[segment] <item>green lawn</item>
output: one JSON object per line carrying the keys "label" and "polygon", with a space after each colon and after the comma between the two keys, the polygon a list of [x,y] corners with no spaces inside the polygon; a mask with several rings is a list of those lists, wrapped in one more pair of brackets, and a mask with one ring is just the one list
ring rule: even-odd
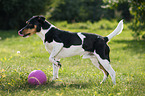
{"label": "green lawn", "polygon": [[[99,84],[103,78],[103,73],[94,66],[89,59],[83,59],[79,56],[77,56],[61,59],[62,67],[59,72],[59,79],[55,81],[51,82],[52,74],[52,65],[49,61],[49,55],[46,51],[42,41],[36,34],[28,38],[23,38],[17,35],[17,31],[11,30],[13,31],[0,31],[0,96],[14,95],[21,96],[42,96],[40,95],[49,96],[106,96],[145,96],[145,41],[138,41],[134,40],[132,36],[132,31],[127,27],[131,25],[129,23],[124,24],[124,28],[123,32],[119,35],[115,37],[108,43],[110,47],[111,51],[110,55],[111,61],[112,66],[116,72],[116,85],[113,85],[112,81],[110,76],[103,84]],[[106,36],[114,30],[118,23],[114,20],[110,21],[102,20],[93,24],[89,22],[83,23],[79,23],[67,24],[67,22],[53,22],[54,25],[61,29],[74,32],[86,32],[99,34],[103,36]],[[42,70],[47,76],[48,81],[46,85],[36,86],[30,86],[27,82],[27,78],[29,73],[34,70]],[[20,51],[20,53],[16,52]]]}

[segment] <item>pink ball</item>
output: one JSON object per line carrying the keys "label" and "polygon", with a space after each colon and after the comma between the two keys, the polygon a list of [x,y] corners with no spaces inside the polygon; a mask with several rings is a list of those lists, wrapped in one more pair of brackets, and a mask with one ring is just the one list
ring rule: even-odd
{"label": "pink ball", "polygon": [[45,84],[47,80],[46,76],[44,72],[40,70],[35,70],[31,72],[28,77],[28,83],[32,85],[38,85]]}

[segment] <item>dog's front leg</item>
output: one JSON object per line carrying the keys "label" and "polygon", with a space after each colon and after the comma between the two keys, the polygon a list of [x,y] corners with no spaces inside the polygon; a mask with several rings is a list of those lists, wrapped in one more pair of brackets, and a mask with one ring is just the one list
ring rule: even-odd
{"label": "dog's front leg", "polygon": [[56,60],[55,60],[63,48],[63,44],[62,43],[58,43],[57,45],[56,43],[54,47],[53,45],[53,48],[49,58],[49,61],[58,66],[60,65],[60,62]]}
{"label": "dog's front leg", "polygon": [[55,46],[54,46],[49,58],[50,62],[54,63],[53,64],[53,76],[52,80],[54,80],[58,78],[58,75],[59,67],[61,67],[61,65],[59,61],[58,62],[59,58],[58,60],[57,56],[61,51],[63,47],[63,45],[64,44],[60,43],[58,44]]}
{"label": "dog's front leg", "polygon": [[[60,66],[58,66],[55,64],[53,64],[53,76],[52,80],[55,80],[59,78],[58,75],[59,69],[61,66],[61,64],[59,62]],[[57,60],[58,62],[60,61],[58,60]]]}
{"label": "dog's front leg", "polygon": [[59,67],[57,65],[53,64],[53,76],[52,80],[54,80],[58,79],[58,75]]}

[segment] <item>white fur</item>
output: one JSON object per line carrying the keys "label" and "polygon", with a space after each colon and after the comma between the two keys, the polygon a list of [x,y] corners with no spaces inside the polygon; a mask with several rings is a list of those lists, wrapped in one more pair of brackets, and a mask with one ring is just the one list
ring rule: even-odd
{"label": "white fur", "polygon": [[82,35],[84,34],[78,33],[76,34],[81,38],[82,42],[83,45],[83,41],[85,37],[86,39],[86,36]]}
{"label": "white fur", "polygon": [[120,34],[122,32],[123,28],[123,20],[121,20],[116,28],[112,33],[107,36],[109,40],[115,36]]}
{"label": "white fur", "polygon": [[59,67],[57,65],[53,64],[53,76],[52,80],[58,79],[58,75]]}
{"label": "white fur", "polygon": [[104,81],[105,83],[105,81],[107,78],[106,74],[105,73],[102,69],[101,70],[99,66],[101,65],[99,64],[97,58],[94,56],[95,57],[90,57],[90,59],[94,65],[104,73],[104,75],[103,79],[100,83],[101,85]]}
{"label": "white fur", "polygon": [[110,62],[106,59],[102,59],[99,55],[94,52],[94,54],[97,58],[98,60],[105,69],[110,75],[112,79],[113,84],[116,84],[115,79],[115,72],[109,63]]}

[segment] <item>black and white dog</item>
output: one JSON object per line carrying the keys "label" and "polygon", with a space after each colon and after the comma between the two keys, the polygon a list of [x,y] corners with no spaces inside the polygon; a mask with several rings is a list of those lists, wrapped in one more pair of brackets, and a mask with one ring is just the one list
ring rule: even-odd
{"label": "black and white dog", "polygon": [[53,76],[52,80],[54,80],[58,78],[58,72],[61,65],[59,61],[62,58],[68,57],[76,55],[83,55],[82,59],[83,58],[90,58],[90,59],[95,66],[102,71],[103,71],[104,75],[103,81],[101,83],[105,81],[107,78],[110,73],[110,75],[114,84],[116,83],[115,80],[115,72],[112,67],[111,68],[109,54],[110,50],[107,44],[108,41],[112,38],[118,34],[122,32],[123,26],[123,20],[121,20],[116,28],[112,33],[105,37],[103,37],[99,35],[87,33],[80,33],[82,32],[77,33],[73,33],[66,31],[61,30],[57,28],[51,24],[46,20],[45,21],[45,17],[41,16],[34,16],[31,18],[26,22],[27,24],[25,27],[18,31],[18,34],[23,37],[28,37],[36,33],[42,40],[44,44],[46,49],[50,54],[49,60],[53,63]]}

